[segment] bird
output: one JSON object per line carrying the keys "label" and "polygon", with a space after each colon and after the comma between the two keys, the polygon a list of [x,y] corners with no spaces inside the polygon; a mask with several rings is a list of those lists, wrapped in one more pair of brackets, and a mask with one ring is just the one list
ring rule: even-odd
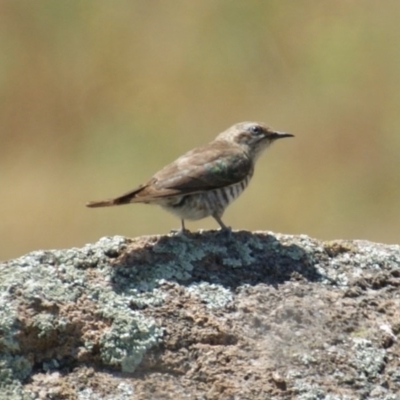
{"label": "bird", "polygon": [[247,187],[253,175],[255,164],[262,152],[278,139],[293,137],[290,133],[276,131],[261,122],[240,122],[232,126],[218,135],[214,140],[202,146],[195,148],[184,154],[152,176],[147,182],[120,196],[102,201],[91,201],[85,205],[90,208],[122,205],[134,203],[156,204],[181,219],[181,228],[179,232],[188,232],[185,226],[185,220],[199,220],[210,216],[214,218],[224,232],[232,229],[223,223],[222,217],[225,210]]}

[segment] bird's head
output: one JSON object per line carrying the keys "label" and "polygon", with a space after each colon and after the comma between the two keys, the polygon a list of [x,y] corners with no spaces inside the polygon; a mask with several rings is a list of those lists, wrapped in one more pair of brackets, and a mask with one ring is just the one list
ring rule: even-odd
{"label": "bird's head", "polygon": [[242,147],[254,160],[271,144],[278,139],[289,137],[293,137],[294,135],[287,133],[275,131],[262,123],[254,122],[242,122],[232,126],[217,136],[216,140],[224,140],[235,143]]}

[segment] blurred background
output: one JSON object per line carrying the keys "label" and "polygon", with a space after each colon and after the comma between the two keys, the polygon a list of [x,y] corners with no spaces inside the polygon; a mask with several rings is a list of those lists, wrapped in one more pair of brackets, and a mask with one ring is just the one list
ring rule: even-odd
{"label": "blurred background", "polygon": [[[250,188],[225,212],[224,221],[235,229],[268,230],[292,234],[305,234],[322,239],[349,238],[394,243],[400,240],[400,2],[396,1],[270,1],[250,0],[245,2],[222,0],[182,1],[141,0],[31,1],[8,0],[0,2],[0,179],[1,195],[0,218],[0,260],[14,257],[32,250],[80,246],[108,235],[134,236],[167,232],[180,226],[180,221],[156,206],[137,205],[100,209],[85,209],[85,202],[120,195],[146,180],[160,168],[186,151],[211,140],[220,132],[234,123],[245,120],[264,121],[276,129],[293,133],[296,137],[278,143],[260,158]],[[217,229],[216,221],[206,220],[186,223],[189,229]]]}

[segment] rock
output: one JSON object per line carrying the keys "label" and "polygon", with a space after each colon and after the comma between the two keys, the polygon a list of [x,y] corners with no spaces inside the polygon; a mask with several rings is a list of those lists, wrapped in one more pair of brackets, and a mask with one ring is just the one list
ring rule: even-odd
{"label": "rock", "polygon": [[357,241],[322,242],[305,236],[280,235],[267,232],[233,232],[231,237],[212,231],[184,235],[152,236],[136,238],[108,237],[79,249],[39,251],[0,264],[0,399],[158,399],[233,399],[399,399],[400,387],[400,246]]}

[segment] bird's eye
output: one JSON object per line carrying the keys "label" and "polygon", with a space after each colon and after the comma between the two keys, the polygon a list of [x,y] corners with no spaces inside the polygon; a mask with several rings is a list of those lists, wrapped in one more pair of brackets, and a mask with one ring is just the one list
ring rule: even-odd
{"label": "bird's eye", "polygon": [[261,127],[257,125],[252,125],[250,129],[252,133],[258,136],[262,134],[263,134],[263,130],[262,127]]}

